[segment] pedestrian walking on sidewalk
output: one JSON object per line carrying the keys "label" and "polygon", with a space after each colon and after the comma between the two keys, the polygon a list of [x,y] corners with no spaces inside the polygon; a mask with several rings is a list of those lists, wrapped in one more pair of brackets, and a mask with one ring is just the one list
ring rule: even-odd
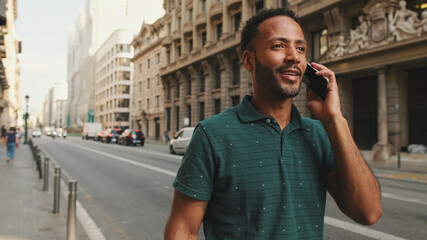
{"label": "pedestrian walking on sidewalk", "polygon": [[16,130],[15,127],[11,127],[6,135],[6,144],[7,150],[6,148],[7,156],[7,162],[13,161],[14,159],[15,153],[15,149],[20,146],[19,145],[20,140],[19,139],[17,136]]}

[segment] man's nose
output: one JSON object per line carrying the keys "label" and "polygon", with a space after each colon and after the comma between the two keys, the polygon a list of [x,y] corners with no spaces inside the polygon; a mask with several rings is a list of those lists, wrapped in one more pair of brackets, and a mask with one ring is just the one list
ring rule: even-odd
{"label": "man's nose", "polygon": [[285,60],[284,58],[285,63],[292,63],[296,64],[300,63],[300,58],[299,53],[298,53],[296,48],[288,48],[286,52]]}

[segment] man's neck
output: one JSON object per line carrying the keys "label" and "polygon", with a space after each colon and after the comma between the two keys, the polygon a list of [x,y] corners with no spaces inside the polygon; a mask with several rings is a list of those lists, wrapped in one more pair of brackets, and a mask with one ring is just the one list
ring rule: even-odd
{"label": "man's neck", "polygon": [[262,96],[259,96],[254,93],[253,99],[252,99],[251,103],[258,112],[265,116],[272,116],[277,122],[280,125],[282,132],[289,123],[291,118],[292,106],[292,97],[284,100],[274,99]]}

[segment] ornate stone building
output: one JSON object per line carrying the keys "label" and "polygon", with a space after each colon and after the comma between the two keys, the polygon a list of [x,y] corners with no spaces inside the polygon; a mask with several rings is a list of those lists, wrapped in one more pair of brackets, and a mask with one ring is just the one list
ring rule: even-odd
{"label": "ornate stone building", "polygon": [[144,132],[146,139],[151,140],[161,140],[161,133],[165,130],[162,124],[164,121],[164,93],[159,74],[159,67],[165,66],[166,54],[165,48],[163,48],[162,43],[167,34],[164,24],[164,18],[161,18],[152,24],[143,23],[141,30],[131,43],[135,50],[135,54],[132,60],[134,64],[133,93],[132,110],[131,114],[132,118],[132,127],[140,129]]}
{"label": "ornate stone building", "polygon": [[[295,11],[300,18],[309,48],[307,54],[308,60],[322,63],[336,72],[340,91],[343,112],[348,120],[356,142],[361,149],[375,149],[375,159],[387,159],[391,153],[396,153],[400,147],[410,144],[427,144],[427,124],[422,124],[427,121],[427,39],[427,1],[419,0],[400,1],[396,0],[346,1],[338,0],[293,0],[286,1],[267,0],[165,0],[164,5],[166,12],[164,19],[168,35],[162,42],[166,52],[166,65],[159,70],[163,85],[165,101],[164,125],[172,134],[185,125],[194,126],[201,120],[239,103],[243,96],[252,92],[249,76],[240,59],[240,40],[242,26],[249,17],[263,8],[287,6]],[[309,116],[304,89],[294,100],[302,115]]]}

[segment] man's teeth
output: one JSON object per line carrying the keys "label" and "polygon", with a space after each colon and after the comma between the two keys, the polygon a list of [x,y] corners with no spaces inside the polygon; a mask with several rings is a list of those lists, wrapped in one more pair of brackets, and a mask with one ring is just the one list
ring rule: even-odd
{"label": "man's teeth", "polygon": [[294,72],[282,72],[282,74],[294,76],[296,76],[299,75]]}

